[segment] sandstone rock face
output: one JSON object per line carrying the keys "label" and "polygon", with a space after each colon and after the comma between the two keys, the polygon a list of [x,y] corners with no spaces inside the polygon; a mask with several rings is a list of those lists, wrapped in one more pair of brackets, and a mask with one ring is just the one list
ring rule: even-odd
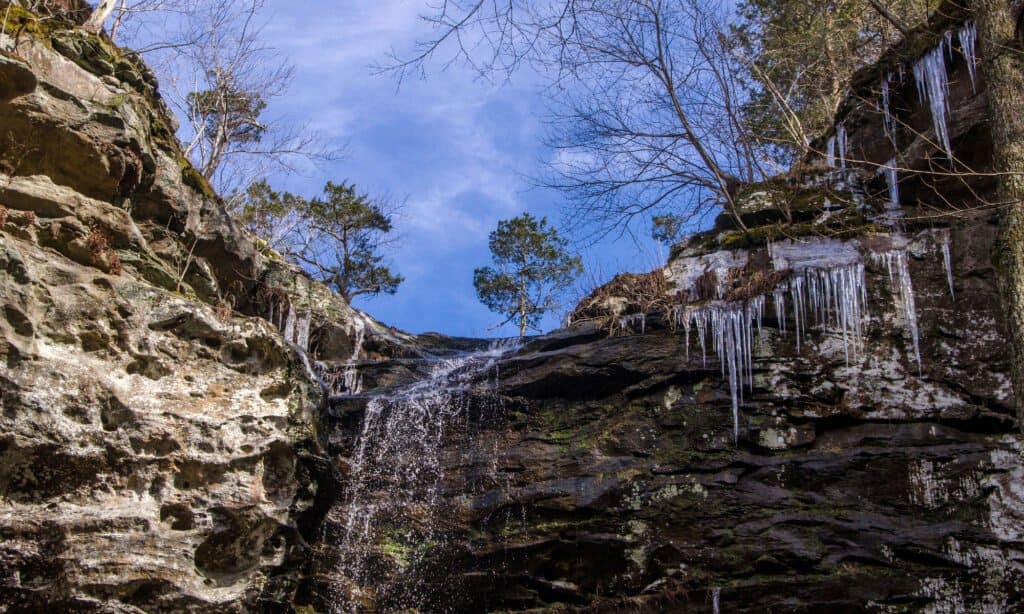
{"label": "sandstone rock face", "polygon": [[0,565],[0,611],[99,611],[110,612],[253,611],[289,601],[309,541],[315,536],[320,498],[331,492],[332,469],[318,457],[317,411],[324,398],[301,355],[266,318],[271,307],[280,315],[292,309],[312,320],[312,338],[329,338],[334,351],[350,354],[352,309],[259,248],[253,239],[236,229],[181,155],[150,72],[100,39],[54,19],[52,32],[26,27],[0,41],[11,53],[0,54]]}

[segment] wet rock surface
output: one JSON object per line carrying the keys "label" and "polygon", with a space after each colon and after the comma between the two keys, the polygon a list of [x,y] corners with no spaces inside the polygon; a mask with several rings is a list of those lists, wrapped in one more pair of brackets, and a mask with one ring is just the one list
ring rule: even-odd
{"label": "wet rock surface", "polygon": [[[710,611],[715,592],[723,611],[997,611],[1020,609],[1022,543],[1016,525],[1024,510],[1013,476],[1024,473],[1024,448],[1015,423],[993,273],[983,256],[992,230],[984,222],[952,232],[956,298],[951,297],[940,251],[945,232],[926,231],[906,236],[921,340],[919,368],[885,265],[868,264],[863,354],[847,363],[837,330],[813,326],[797,352],[791,314],[786,332],[768,315],[754,344],[753,386],[742,394],[739,443],[733,443],[730,391],[717,357],[709,347],[706,365],[695,335],[672,329],[653,316],[644,335],[585,326],[528,342],[481,382],[479,409],[448,423],[445,432],[443,493],[436,502],[433,542],[414,556],[388,541],[374,558],[381,578],[394,574],[417,581],[414,595],[359,593],[386,610],[411,603],[430,611],[514,611],[540,609],[595,611]],[[329,611],[346,579],[336,551],[346,517],[329,514],[325,542],[313,559],[319,574],[299,601]],[[361,422],[350,415],[330,421],[332,452],[343,467],[351,463]],[[875,236],[850,243],[854,251],[892,240]]]}

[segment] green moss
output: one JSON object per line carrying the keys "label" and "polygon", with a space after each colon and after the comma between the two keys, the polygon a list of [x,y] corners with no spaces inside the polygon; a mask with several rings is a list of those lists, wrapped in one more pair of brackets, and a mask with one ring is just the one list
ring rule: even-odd
{"label": "green moss", "polygon": [[408,566],[411,560],[412,549],[408,546],[400,542],[386,538],[384,542],[380,544],[380,551],[398,564],[398,566],[404,568]]}
{"label": "green moss", "polygon": [[40,16],[19,6],[5,4],[0,10],[0,16],[6,13],[7,17],[3,24],[3,30],[7,33],[16,37],[22,34],[26,34],[42,42],[52,49],[51,38],[55,31],[72,29],[75,25],[61,18]]}
{"label": "green moss", "polygon": [[183,158],[178,161],[181,166],[181,173],[182,179],[185,184],[209,199],[216,199],[216,193],[209,183],[192,165],[192,164]]}

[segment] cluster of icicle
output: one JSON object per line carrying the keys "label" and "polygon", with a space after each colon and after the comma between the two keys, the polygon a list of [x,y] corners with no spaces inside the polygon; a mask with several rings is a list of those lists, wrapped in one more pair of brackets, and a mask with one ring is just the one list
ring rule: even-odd
{"label": "cluster of icicle", "polygon": [[[803,337],[812,323],[837,329],[841,334],[847,363],[861,353],[863,348],[862,320],[866,310],[865,266],[860,262],[824,268],[807,268],[797,272],[776,287],[771,295],[780,330],[786,330],[786,297],[791,304],[798,351]],[[676,306],[672,311],[672,318],[676,325],[683,328],[688,357],[691,330],[695,330],[705,366],[709,341],[721,364],[723,376],[728,380],[732,399],[734,440],[739,440],[739,407],[743,400],[744,385],[749,389],[753,386],[753,366],[754,332],[760,334],[767,296],[759,296],[746,301],[728,301],[716,300],[700,306]]]}
{"label": "cluster of icicle", "polygon": [[360,394],[362,390],[362,378],[359,372],[358,363],[360,358],[365,337],[366,323],[357,317],[353,319],[355,334],[352,353],[345,362],[341,370],[333,369],[318,360],[313,363],[315,378],[329,397]]}
{"label": "cluster of icicle", "polygon": [[[948,126],[949,102],[949,83],[946,59],[953,59],[954,49],[954,34],[951,30],[943,36],[936,47],[922,56],[912,69],[920,102],[929,106],[937,141],[949,159],[953,157]],[[893,146],[893,151],[898,151],[897,138],[897,123],[891,109],[890,94],[893,82],[904,82],[903,70],[901,65],[897,71],[885,74],[880,80],[881,104],[884,129]],[[956,33],[960,52],[965,61],[972,87],[976,92],[977,40],[976,24],[969,20]],[[847,163],[847,134],[845,126],[841,123],[836,126],[836,133],[827,141],[826,164],[833,168],[845,168]],[[889,205],[886,212],[895,224],[899,222],[894,210],[900,205],[898,184],[897,161],[892,158],[878,171],[885,175],[889,188]]]}
{"label": "cluster of icicle", "polygon": [[[339,549],[338,572],[354,589],[353,593],[339,593],[332,611],[336,613],[364,611],[357,602],[361,587],[372,587],[372,596],[404,611],[412,611],[423,606],[427,579],[419,575],[417,565],[423,552],[415,546],[442,540],[449,520],[442,509],[442,488],[444,476],[443,450],[448,429],[457,420],[465,420],[470,404],[479,402],[470,392],[483,379],[489,387],[497,384],[490,376],[501,357],[517,347],[517,340],[494,342],[487,350],[435,361],[428,377],[369,400],[346,482],[346,494],[340,506],[331,512],[339,515],[343,528]],[[384,541],[403,552],[399,574],[383,573],[377,561]]]}
{"label": "cluster of icicle", "polygon": [[907,251],[901,249],[871,254],[872,259],[879,264],[884,264],[888,272],[891,287],[897,307],[911,336],[914,352],[914,356],[920,371],[921,363],[919,344],[919,334],[913,288],[909,270]]}
{"label": "cluster of icicle", "polygon": [[299,314],[297,309],[289,301],[278,305],[271,301],[267,319],[278,327],[287,342],[293,344],[304,353],[308,351],[310,330],[312,317],[311,311],[307,311],[303,314]]}

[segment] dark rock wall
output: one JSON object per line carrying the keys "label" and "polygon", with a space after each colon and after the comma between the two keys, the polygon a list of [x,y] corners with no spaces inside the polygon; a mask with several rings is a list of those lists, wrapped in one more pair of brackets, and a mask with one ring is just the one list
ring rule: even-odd
{"label": "dark rock wall", "polygon": [[[1011,611],[1020,607],[1023,502],[1017,480],[1024,472],[1024,450],[1014,418],[992,269],[985,258],[994,229],[983,223],[952,235],[957,299],[951,298],[936,232],[919,233],[909,247],[921,339],[922,366],[919,371],[884,265],[867,266],[869,304],[863,357],[847,365],[837,331],[813,330],[797,353],[792,319],[784,333],[770,315],[756,343],[753,390],[744,393],[739,444],[733,444],[730,389],[711,350],[706,367],[693,333],[687,358],[683,332],[667,329],[652,316],[647,332],[610,336],[581,329],[538,339],[501,365],[498,410],[449,424],[445,492],[439,516],[456,520],[415,570],[425,584],[418,602],[429,611],[500,611],[561,606],[602,611],[705,611],[718,593],[722,611],[986,611]],[[345,413],[334,424],[335,455],[351,456],[359,418]],[[344,580],[324,561],[321,594]],[[329,604],[311,599],[318,611]]]}

